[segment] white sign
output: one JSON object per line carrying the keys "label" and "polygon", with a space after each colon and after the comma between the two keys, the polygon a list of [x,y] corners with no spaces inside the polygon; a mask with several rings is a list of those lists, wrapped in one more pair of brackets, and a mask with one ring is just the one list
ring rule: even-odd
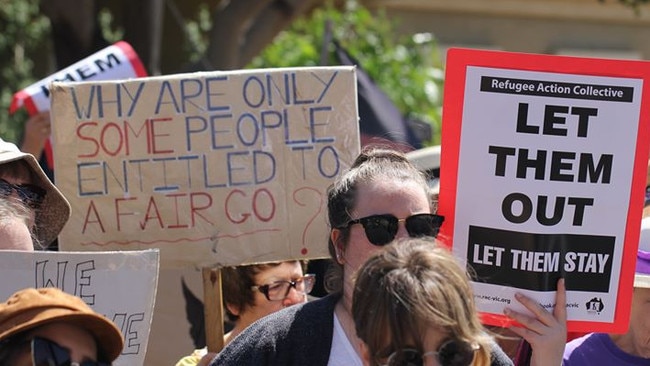
{"label": "white sign", "polygon": [[[648,118],[641,113],[647,103],[649,64],[640,62],[574,58],[481,51],[450,51],[445,99],[445,115],[443,131],[440,200],[440,211],[446,218],[441,237],[452,231],[454,252],[464,259],[476,275],[474,286],[476,303],[482,312],[501,315],[505,306],[526,311],[513,297],[516,292],[528,294],[550,310],[555,306],[555,291],[558,278],[564,278],[568,292],[567,308],[570,328],[578,331],[626,329],[632,279],[647,167],[648,147]],[[465,94],[456,93],[460,87]]]}
{"label": "white sign", "polygon": [[2,268],[2,281],[0,281],[0,299],[5,300],[19,290],[26,288],[55,287],[81,298],[94,310],[111,320],[120,328],[125,339],[124,347],[121,355],[113,364],[119,366],[142,365],[145,358],[157,286],[159,263],[159,251],[155,249],[141,251],[105,252],[44,252],[0,251],[0,268]]}
{"label": "white sign", "polygon": [[120,41],[93,54],[37,82],[14,94],[10,108],[10,113],[14,113],[18,109],[25,106],[30,115],[50,110],[50,83],[54,81],[83,81],[125,79],[146,76],[146,71],[135,52],[127,42]]}

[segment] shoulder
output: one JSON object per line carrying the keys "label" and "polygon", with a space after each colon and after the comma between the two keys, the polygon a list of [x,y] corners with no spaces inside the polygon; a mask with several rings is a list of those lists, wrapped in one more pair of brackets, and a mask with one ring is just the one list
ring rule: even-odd
{"label": "shoulder", "polygon": [[511,366],[515,364],[513,362],[496,342],[492,341],[490,350],[491,366]]}
{"label": "shoulder", "polygon": [[333,329],[333,313],[338,297],[332,295],[303,304],[289,307],[258,320],[241,333],[221,351],[211,365],[262,365],[300,364],[301,363],[288,361],[303,357],[324,358],[327,364]]}
{"label": "shoulder", "polygon": [[591,333],[572,340],[566,344],[563,359],[563,365],[586,365],[589,360],[595,360],[601,357],[605,347],[603,343],[606,340],[602,337],[609,337],[605,334],[597,333]]}

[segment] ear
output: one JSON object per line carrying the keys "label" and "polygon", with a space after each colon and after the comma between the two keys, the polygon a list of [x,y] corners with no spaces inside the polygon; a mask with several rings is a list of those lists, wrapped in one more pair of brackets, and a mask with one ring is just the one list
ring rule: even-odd
{"label": "ear", "polygon": [[360,344],[361,358],[364,366],[372,366],[371,358],[370,356],[370,352],[365,342],[361,341],[360,340]]}
{"label": "ear", "polygon": [[335,254],[336,260],[339,264],[343,265],[344,263],[344,252],[343,245],[341,245],[340,241],[342,237],[342,233],[340,229],[335,228],[331,230],[330,235],[330,240],[331,240],[334,247]]}
{"label": "ear", "polygon": [[238,317],[240,316],[240,313],[241,309],[233,304],[227,303],[226,306],[229,312],[234,315]]}

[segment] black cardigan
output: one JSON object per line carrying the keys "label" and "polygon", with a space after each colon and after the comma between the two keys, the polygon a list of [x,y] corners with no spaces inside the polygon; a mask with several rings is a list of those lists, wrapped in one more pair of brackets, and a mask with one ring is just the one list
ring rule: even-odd
{"label": "black cardigan", "polygon": [[[303,304],[289,307],[261,319],[252,324],[227,345],[210,364],[210,366],[230,365],[235,366],[259,366],[263,365],[272,366],[327,366],[333,337],[333,324],[334,308],[341,295],[333,294],[320,299]],[[510,366],[514,364],[495,342],[491,352],[492,366]]]}

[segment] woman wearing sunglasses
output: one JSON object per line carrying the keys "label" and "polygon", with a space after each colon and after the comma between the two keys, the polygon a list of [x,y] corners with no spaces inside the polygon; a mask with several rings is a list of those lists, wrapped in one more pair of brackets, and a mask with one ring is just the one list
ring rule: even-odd
{"label": "woman wearing sunglasses", "polygon": [[122,353],[123,339],[120,330],[104,316],[96,313],[81,299],[55,288],[46,288],[36,289],[31,288],[17,291],[5,302],[0,304],[0,366],[108,366]]}
{"label": "woman wearing sunglasses", "polygon": [[[393,240],[408,237],[435,236],[444,218],[432,213],[431,195],[424,175],[399,152],[382,149],[371,149],[362,151],[348,171],[344,172],[328,190],[328,215],[330,228],[329,247],[333,262],[332,270],[326,279],[326,286],[331,293],[322,299],[278,312],[255,323],[225,348],[214,361],[212,365],[316,365],[329,366],[342,365],[349,366],[362,365],[360,341],[356,334],[354,322],[351,312],[355,273],[372,254]],[[494,342],[490,350],[493,365],[509,365],[513,363]]]}
{"label": "woman wearing sunglasses", "polygon": [[362,340],[362,356],[365,365],[411,366],[434,365],[459,366],[483,366],[491,364],[489,350],[493,344],[480,323],[473,300],[472,289],[466,273],[448,249],[434,245],[430,240],[416,239],[403,239],[386,246],[371,256],[358,272],[354,289],[352,310],[357,334]]}
{"label": "woman wearing sunglasses", "polygon": [[[306,302],[307,296],[313,288],[315,281],[315,275],[311,274],[303,275],[304,265],[301,261],[286,261],[282,262],[221,268],[223,301],[229,321],[233,324],[232,330],[224,335],[224,344],[228,344],[232,340],[247,327],[258,319],[287,307]],[[210,355],[206,358],[207,349],[195,350],[193,354],[180,360],[175,366],[207,365],[211,359]]]}

